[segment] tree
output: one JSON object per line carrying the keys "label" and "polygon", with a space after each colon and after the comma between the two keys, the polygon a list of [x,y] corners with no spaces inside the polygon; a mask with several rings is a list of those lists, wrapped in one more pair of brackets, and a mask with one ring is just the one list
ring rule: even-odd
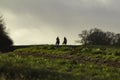
{"label": "tree", "polygon": [[117,45],[120,45],[120,34],[119,33],[115,35],[115,43],[113,44]]}
{"label": "tree", "polygon": [[106,32],[106,41],[108,45],[111,44],[109,45],[114,45],[115,43],[115,33],[111,32]]}
{"label": "tree", "polygon": [[2,15],[1,17],[0,15],[0,51],[3,51],[1,52],[9,50],[13,44],[13,42],[10,37],[9,37],[7,32],[5,31],[6,29],[3,19]]}
{"label": "tree", "polygon": [[113,39],[115,34],[111,32],[105,32],[100,29],[94,28],[93,29],[87,30],[82,31],[81,35],[80,33],[79,36],[81,39],[81,43],[84,45],[109,45],[114,44],[114,39]]}
{"label": "tree", "polygon": [[98,44],[103,44],[101,38],[105,36],[103,32],[99,29],[95,28],[96,29],[92,29],[91,28],[90,33],[88,37],[89,44],[95,45],[97,44],[100,45]]}
{"label": "tree", "polygon": [[85,31],[82,31],[82,33],[78,35],[81,39],[81,41],[77,41],[75,42],[80,42],[84,45],[88,44],[88,38],[89,32],[87,30],[83,30]]}
{"label": "tree", "polygon": [[91,29],[90,32],[89,37],[88,35],[88,40],[90,43],[88,44],[97,45],[111,45],[112,39],[112,33],[110,32],[105,32],[100,29],[94,28],[95,29]]}

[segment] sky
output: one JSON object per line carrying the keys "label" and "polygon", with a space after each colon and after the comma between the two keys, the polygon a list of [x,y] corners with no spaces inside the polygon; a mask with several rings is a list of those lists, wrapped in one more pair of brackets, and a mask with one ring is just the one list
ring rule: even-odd
{"label": "sky", "polygon": [[74,42],[76,41],[74,40],[79,40],[79,38],[78,34],[82,33],[80,32],[87,29],[88,30],[95,27],[103,30],[104,31],[111,31],[117,33],[119,33],[120,27],[120,8],[119,10],[120,4],[120,0],[0,0],[0,14],[4,16],[4,19],[6,27],[10,37],[13,39],[14,43],[14,45],[22,45],[41,44],[55,44],[56,38],[58,35],[62,44],[63,40],[64,39],[62,38],[67,37],[68,41],[68,44],[72,45],[79,44]]}

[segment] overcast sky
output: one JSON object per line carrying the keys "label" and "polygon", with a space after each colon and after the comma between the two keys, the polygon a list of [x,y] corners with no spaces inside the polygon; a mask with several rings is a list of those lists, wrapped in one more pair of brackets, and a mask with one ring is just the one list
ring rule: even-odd
{"label": "overcast sky", "polygon": [[11,38],[13,39],[15,45],[32,44],[54,44],[55,42],[56,37],[59,36],[61,40],[61,42],[63,41],[63,37],[66,36],[68,39],[68,44],[76,44],[75,41],[75,40],[79,39],[78,34],[81,33],[82,30],[94,28],[96,27],[101,29],[105,31],[110,31],[118,33],[120,32],[120,0],[0,0],[0,14],[2,14],[4,16],[7,29]]}

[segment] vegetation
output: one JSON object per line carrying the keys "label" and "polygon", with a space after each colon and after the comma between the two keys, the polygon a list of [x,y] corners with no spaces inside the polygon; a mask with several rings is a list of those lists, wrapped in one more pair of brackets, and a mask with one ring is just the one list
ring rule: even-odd
{"label": "vegetation", "polygon": [[5,30],[6,28],[4,23],[3,18],[4,17],[0,16],[0,51],[5,52],[3,51],[8,51],[12,45],[13,43],[13,42],[10,38]]}
{"label": "vegetation", "polygon": [[24,48],[14,47],[16,49],[12,52],[10,52],[5,54],[1,54],[0,57],[0,80],[119,80],[120,76],[120,47],[112,46],[61,46],[47,45],[43,45],[41,46],[29,46]]}
{"label": "vegetation", "polygon": [[112,32],[105,32],[100,29],[94,28],[95,29],[85,30],[81,32],[83,33],[79,34],[79,36],[81,39],[81,41],[80,42],[84,45],[120,45],[120,34],[116,34]]}

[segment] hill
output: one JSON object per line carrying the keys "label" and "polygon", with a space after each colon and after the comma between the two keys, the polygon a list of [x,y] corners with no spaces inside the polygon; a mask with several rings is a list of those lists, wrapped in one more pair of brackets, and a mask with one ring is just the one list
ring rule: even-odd
{"label": "hill", "polygon": [[116,46],[96,46],[92,45],[86,46],[64,45],[60,46],[50,45],[31,45],[29,46],[14,46],[13,49],[15,49],[11,52],[0,54],[0,80],[119,80],[120,78],[120,47]]}

